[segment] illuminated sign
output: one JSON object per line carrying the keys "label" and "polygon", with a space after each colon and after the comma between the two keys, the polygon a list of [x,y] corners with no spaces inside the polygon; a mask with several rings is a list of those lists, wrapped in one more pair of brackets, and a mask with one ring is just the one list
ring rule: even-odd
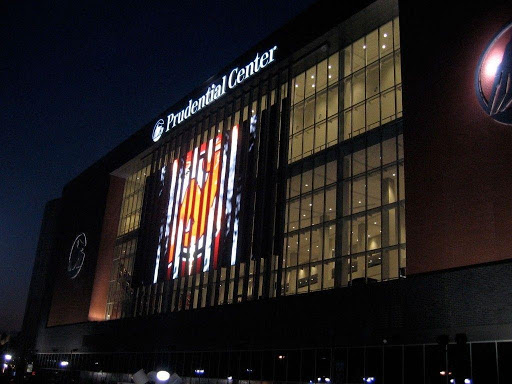
{"label": "illuminated sign", "polygon": [[[166,215],[160,226],[153,281],[157,283],[161,259],[167,259],[167,278],[174,279],[181,276],[205,272],[211,268],[215,269],[221,258],[225,265],[235,265],[237,258],[240,207],[241,203],[240,175],[236,175],[236,169],[241,132],[239,126],[235,125],[231,130],[219,134],[173,161],[170,167],[163,167],[160,176],[160,185],[167,185],[168,195]],[[254,115],[250,120],[249,137],[255,136],[257,119]]]}
{"label": "illuminated sign", "polygon": [[84,250],[87,245],[87,239],[85,233],[80,233],[75,239],[73,243],[69,254],[67,272],[71,279],[76,278],[80,272],[84,262],[85,256]]}
{"label": "illuminated sign", "polygon": [[496,121],[506,124],[512,124],[512,23],[504,28],[493,38],[481,57],[476,71],[475,82],[477,97],[484,111]]}
{"label": "illuminated sign", "polygon": [[170,113],[165,120],[161,118],[155,123],[152,134],[153,141],[157,142],[163,134],[201,110],[221,97],[226,93],[227,88],[232,89],[252,76],[275,60],[274,54],[278,47],[275,46],[262,54],[257,53],[255,59],[243,67],[237,67],[231,70],[230,73],[225,75],[221,78],[219,83],[214,83],[209,86],[204,94],[196,100],[190,99],[187,106],[177,113]]}

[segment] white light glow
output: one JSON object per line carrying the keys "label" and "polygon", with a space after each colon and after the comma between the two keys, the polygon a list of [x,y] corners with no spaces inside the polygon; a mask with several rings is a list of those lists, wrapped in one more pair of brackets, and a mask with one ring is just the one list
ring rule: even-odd
{"label": "white light glow", "polygon": [[170,373],[162,370],[163,371],[158,371],[156,375],[157,379],[162,382],[169,380],[170,377]]}
{"label": "white light glow", "polygon": [[11,361],[12,359],[12,355],[9,354],[5,354],[4,357],[5,361]]}
{"label": "white light glow", "polygon": [[494,77],[497,71],[498,67],[501,63],[502,59],[502,57],[498,55],[494,55],[487,60],[486,61],[484,71],[485,75],[489,77]]}
{"label": "white light glow", "polygon": [[[231,211],[232,210],[231,201],[233,195],[234,187],[234,183],[236,167],[237,150],[238,134],[238,125],[235,125],[232,130],[231,145],[231,153],[229,167],[229,171],[227,191],[226,201],[226,217],[230,217]],[[238,235],[238,220],[235,216],[233,232],[233,238],[231,254],[231,266],[235,265],[236,261],[236,251]],[[240,196],[238,195],[235,203],[238,208],[240,201]]]}
{"label": "white light glow", "polygon": [[61,361],[60,364],[61,367],[67,367],[69,364],[69,362],[67,361]]}

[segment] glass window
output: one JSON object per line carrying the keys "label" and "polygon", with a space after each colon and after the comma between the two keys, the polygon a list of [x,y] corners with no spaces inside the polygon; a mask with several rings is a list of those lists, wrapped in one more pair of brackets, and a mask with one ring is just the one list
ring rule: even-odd
{"label": "glass window", "polygon": [[338,133],[338,119],[339,118],[335,117],[327,120],[327,146],[331,146],[337,143]]}
{"label": "glass window", "polygon": [[366,170],[366,149],[365,151],[364,149],[354,153],[353,155],[352,166],[353,164],[352,172],[353,170],[353,175],[358,175],[365,172]]}
{"label": "glass window", "polygon": [[312,196],[313,195],[309,194],[307,195],[302,197],[301,201],[300,220],[301,224],[301,228],[304,228],[311,225],[311,218],[312,200]]}
{"label": "glass window", "polygon": [[335,255],[335,237],[336,227],[334,223],[333,223],[326,225],[324,228],[324,259],[329,259],[334,257]]}
{"label": "glass window", "polygon": [[324,191],[323,189],[319,191],[314,193],[313,197],[312,210],[312,223],[313,225],[318,224],[324,221]]}
{"label": "glass window", "polygon": [[312,170],[308,170],[303,173],[302,180],[302,192],[303,194],[311,191],[312,190],[313,182],[313,172]]}
{"label": "glass window", "polygon": [[317,261],[322,260],[323,248],[323,228],[319,227],[321,228],[316,228],[312,230],[311,237],[312,237],[311,242],[311,261]]}
{"label": "glass window", "polygon": [[298,262],[299,265],[307,263],[309,263],[310,259],[310,234],[309,230],[305,230],[307,231],[302,231],[300,232]]}
{"label": "glass window", "polygon": [[327,91],[324,90],[317,94],[316,101],[316,115],[315,119],[317,123],[318,122],[325,120],[326,116],[327,98]]}
{"label": "glass window", "polygon": [[336,161],[332,161],[326,164],[326,185],[334,184],[337,180],[337,163]]}
{"label": "glass window", "polygon": [[314,94],[315,92],[316,78],[315,80],[316,72],[316,68],[314,65],[313,67],[307,70],[306,73],[306,81],[305,96],[306,98]]}
{"label": "glass window", "polygon": [[[324,60],[318,64],[317,67],[317,75],[316,88],[317,92],[325,88],[327,84],[327,60]],[[332,71],[329,71],[329,76],[332,76],[330,72]]]}
{"label": "glass window", "polygon": [[323,275],[323,289],[330,289],[334,287],[334,273],[335,269],[334,267],[335,263],[333,262],[329,262],[324,264]]}
{"label": "glass window", "polygon": [[366,74],[367,78],[366,89],[366,98],[369,98],[379,93],[379,63],[373,63],[367,67]]}
{"label": "glass window", "polygon": [[328,60],[328,78],[329,84],[332,84],[338,81],[339,73],[339,55],[340,54],[336,53],[332,55],[331,55]]}
{"label": "glass window", "polygon": [[331,116],[338,113],[338,88],[337,86],[333,86],[329,88],[328,93],[328,111],[327,116]]}
{"label": "glass window", "polygon": [[336,186],[333,186],[326,189],[325,198],[325,220],[332,220],[336,218]]}
{"label": "glass window", "polygon": [[368,192],[367,201],[367,209],[372,209],[377,207],[381,205],[381,175],[380,170],[376,170],[368,174],[368,183],[367,194]]}
{"label": "glass window", "polygon": [[366,219],[364,214],[356,216],[352,219],[352,237],[351,242],[352,246],[351,249],[351,253],[356,253],[361,252],[365,250],[366,224]]}
{"label": "glass window", "polygon": [[302,73],[296,77],[295,78],[293,82],[293,87],[292,85],[293,91],[294,99],[294,104],[304,99],[305,79],[305,73]]}
{"label": "glass window", "polygon": [[379,56],[379,39],[378,32],[379,31],[375,30],[373,32],[369,33],[366,37],[366,45],[367,65],[368,65],[378,60]]}
{"label": "glass window", "polygon": [[288,267],[297,265],[298,247],[298,236],[299,235],[295,234],[289,237],[288,238],[287,245],[287,249],[286,266]]}
{"label": "glass window", "polygon": [[304,103],[300,103],[294,106],[293,114],[293,117],[292,132],[295,133],[301,132],[304,126],[303,122],[304,108]]}
{"label": "glass window", "polygon": [[317,162],[321,164],[316,165],[318,164],[315,162],[314,175],[314,188],[316,189],[324,186],[325,178],[325,165],[320,163],[324,159],[321,159]]}
{"label": "glass window", "polygon": [[368,250],[372,250],[376,249],[381,248],[381,232],[382,234],[381,225],[381,214],[380,210],[376,210],[368,213],[368,230],[367,232]]}
{"label": "glass window", "polygon": [[309,127],[313,125],[314,124],[315,112],[315,97],[311,97],[306,100],[305,104],[304,123],[304,127]]}

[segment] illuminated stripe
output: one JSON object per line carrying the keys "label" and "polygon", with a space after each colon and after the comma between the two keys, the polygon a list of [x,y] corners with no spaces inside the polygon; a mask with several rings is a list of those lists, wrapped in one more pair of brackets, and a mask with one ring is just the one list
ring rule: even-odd
{"label": "illuminated stripe", "polygon": [[[229,143],[224,141],[223,152],[223,157],[221,177],[217,213],[216,228],[219,229],[221,228],[222,220],[222,205],[224,193],[224,186],[226,170],[229,147]],[[216,241],[214,253],[214,266],[216,267],[217,260],[216,260],[218,248],[218,242],[216,237]]]}
{"label": "illuminated stripe", "polygon": [[[211,252],[212,234],[213,228],[214,212],[215,200],[214,200],[208,212],[206,235],[203,240],[205,243],[205,248],[203,264],[203,272],[209,271]],[[213,179],[213,173],[217,171],[212,163],[213,149],[213,137],[209,142],[207,158],[207,163],[210,167],[210,175],[212,181]],[[203,214],[206,213],[209,199],[208,195],[212,191],[206,191],[207,195],[203,203]],[[214,187],[210,182],[210,190]]]}
{"label": "illuminated stripe", "polygon": [[[181,263],[180,254],[182,250],[181,248],[183,239],[184,223],[179,219],[177,233],[175,238],[176,246],[175,244],[174,254],[173,275],[173,279],[178,277],[179,270],[179,266]],[[185,198],[187,189],[190,183],[190,171],[186,172],[190,167],[188,157],[188,153],[185,160],[185,165],[184,169],[185,175],[184,182],[182,186],[180,200],[177,205],[177,210],[180,211],[183,204],[186,204]]]}
{"label": "illuminated stripe", "polygon": [[[169,190],[169,197],[168,208],[167,212],[166,221],[163,228],[162,227],[160,231],[159,246],[158,244],[157,257],[155,267],[153,283],[156,283],[158,278],[158,272],[160,261],[162,244],[168,244],[169,235],[169,231],[172,217],[172,210],[174,199],[176,193],[175,191],[176,179],[178,171],[178,162],[175,160],[172,167],[171,186]],[[161,181],[163,184],[165,172],[167,168],[165,166],[162,168]],[[165,234],[163,237],[164,242],[162,243],[162,229]]]}
{"label": "illuminated stripe", "polygon": [[[188,206],[187,208],[188,210],[186,218],[187,219],[186,228],[189,228],[186,234],[188,238],[188,275],[190,275],[192,269],[196,248],[196,241],[195,234],[190,227],[193,225],[193,214],[192,214],[196,204],[198,203],[196,199],[196,190],[194,187],[194,190],[190,190],[189,197]],[[199,149],[197,146],[194,150],[193,158],[192,167],[191,179],[195,179],[197,182],[197,166]]]}
{"label": "illuminated stripe", "polygon": [[[229,173],[227,189],[226,204],[226,218],[230,219],[231,214],[232,210],[232,202],[234,186],[235,175],[236,167],[237,147],[238,133],[238,125],[235,125],[232,130],[231,135],[231,153],[229,167]],[[231,260],[231,266],[236,262],[236,245],[234,249],[232,245]],[[233,237],[233,246],[236,241],[238,236],[238,232],[236,232],[236,240],[235,237],[235,231]],[[238,220],[235,219],[234,228],[235,230],[235,224],[238,231]]]}
{"label": "illuminated stripe", "polygon": [[[177,226],[177,218],[178,214],[179,202],[181,195],[183,179],[183,174],[185,170],[182,167],[179,172],[178,183],[176,193],[176,197],[173,217],[172,220],[173,224],[170,239],[169,259],[168,268],[173,267],[173,273],[172,278],[174,278],[175,270],[177,264],[174,257],[175,255],[175,246]],[[179,160],[174,160],[177,162]]]}

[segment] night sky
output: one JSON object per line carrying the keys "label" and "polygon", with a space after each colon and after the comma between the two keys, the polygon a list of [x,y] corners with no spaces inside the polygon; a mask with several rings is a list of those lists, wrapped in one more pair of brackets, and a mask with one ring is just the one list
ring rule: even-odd
{"label": "night sky", "polygon": [[0,11],[0,181],[0,331],[20,330],[22,321],[44,206],[48,200],[59,197],[64,185],[183,96],[311,4],[313,0],[136,2],[130,3],[60,1],[50,4],[39,2],[2,1]]}

